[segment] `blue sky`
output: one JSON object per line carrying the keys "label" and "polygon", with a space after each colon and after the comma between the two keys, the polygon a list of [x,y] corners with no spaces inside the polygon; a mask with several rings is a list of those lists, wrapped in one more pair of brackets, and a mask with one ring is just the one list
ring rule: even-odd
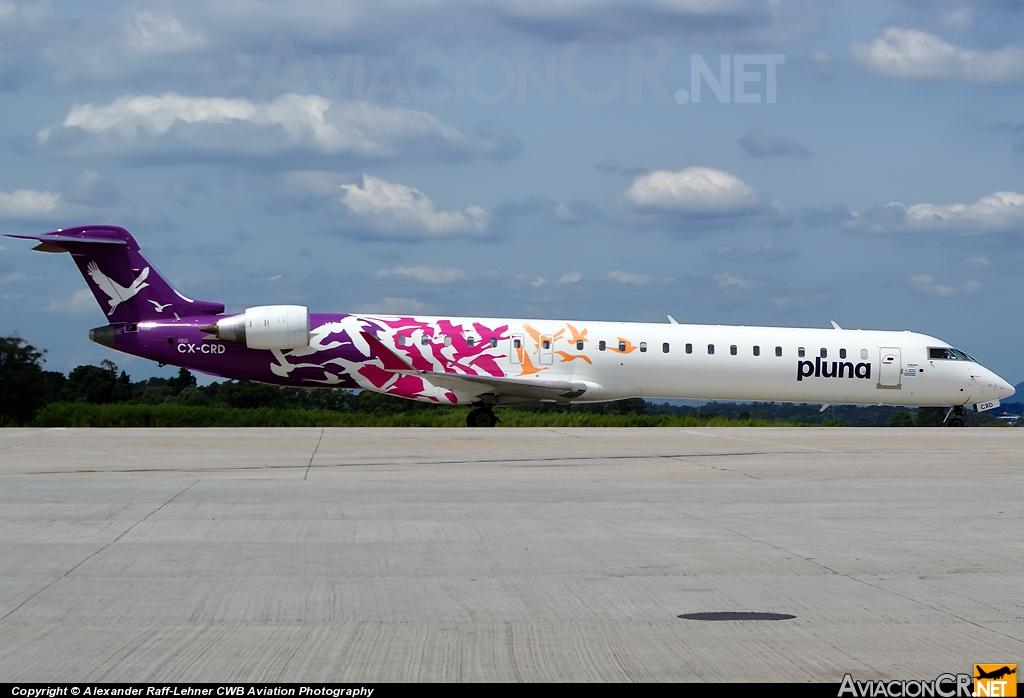
{"label": "blue sky", "polygon": [[[1014,383],[1024,379],[1018,281],[1024,254],[1024,2],[953,0],[818,3],[781,0],[644,0],[629,4],[596,0],[376,2],[65,3],[0,1],[0,227],[10,233],[34,233],[86,223],[114,223],[132,230],[148,258],[186,295],[225,302],[230,311],[265,303],[301,303],[314,310],[661,321],[667,312],[686,322],[911,329],[936,335],[967,351]],[[0,329],[48,350],[48,368],[60,370],[110,357],[137,378],[169,371],[88,343],[86,330],[105,321],[70,262],[7,239],[0,243]]]}

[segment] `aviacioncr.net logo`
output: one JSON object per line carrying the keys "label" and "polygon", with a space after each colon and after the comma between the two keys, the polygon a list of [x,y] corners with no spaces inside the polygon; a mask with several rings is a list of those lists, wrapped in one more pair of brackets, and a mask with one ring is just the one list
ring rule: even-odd
{"label": "aviacioncr.net logo", "polygon": [[856,698],[876,698],[880,697],[895,698],[970,698],[974,695],[972,691],[972,675],[964,673],[956,674],[944,673],[932,680],[892,680],[856,681],[849,673],[844,676],[837,697],[849,696]]}

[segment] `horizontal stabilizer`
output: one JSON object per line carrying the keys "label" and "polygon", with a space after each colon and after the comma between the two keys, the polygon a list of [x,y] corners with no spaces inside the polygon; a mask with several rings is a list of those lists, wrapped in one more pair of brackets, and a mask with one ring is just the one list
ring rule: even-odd
{"label": "horizontal stabilizer", "polygon": [[33,236],[27,235],[7,234],[4,236],[12,238],[36,240],[42,243],[55,245],[62,242],[80,244],[119,245],[128,245],[125,240],[105,238],[96,238],[76,237],[56,235],[39,235]]}

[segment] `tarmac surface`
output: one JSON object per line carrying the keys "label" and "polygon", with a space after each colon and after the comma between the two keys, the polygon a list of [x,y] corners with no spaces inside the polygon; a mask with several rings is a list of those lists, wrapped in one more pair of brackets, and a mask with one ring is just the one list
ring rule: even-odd
{"label": "tarmac surface", "polygon": [[[857,679],[932,679],[944,672],[970,672],[974,663],[1024,663],[1024,429],[407,429],[0,429],[0,674],[4,681],[297,681],[839,681],[848,671]],[[787,620],[689,620],[682,613],[789,613]]]}

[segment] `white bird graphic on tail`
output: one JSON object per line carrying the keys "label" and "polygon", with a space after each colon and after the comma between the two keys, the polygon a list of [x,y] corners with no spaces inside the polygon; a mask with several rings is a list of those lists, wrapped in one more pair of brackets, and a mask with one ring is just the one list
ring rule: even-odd
{"label": "white bird graphic on tail", "polygon": [[87,270],[89,275],[100,289],[108,296],[110,308],[108,316],[112,315],[117,306],[133,297],[142,289],[148,286],[144,281],[148,276],[150,268],[146,266],[128,288],[122,286],[101,272],[96,261],[88,263]]}

